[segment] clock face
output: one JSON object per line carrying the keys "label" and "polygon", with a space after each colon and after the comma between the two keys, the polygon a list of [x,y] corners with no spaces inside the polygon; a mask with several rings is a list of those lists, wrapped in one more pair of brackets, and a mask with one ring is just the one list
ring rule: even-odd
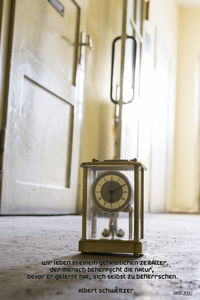
{"label": "clock face", "polygon": [[128,205],[130,201],[131,193],[131,187],[128,179],[125,175],[121,173],[116,171],[111,171],[113,172],[105,172],[101,174],[101,175],[97,177],[93,184],[93,197],[95,205],[100,209],[104,211],[112,213],[112,212],[116,212],[123,211]]}

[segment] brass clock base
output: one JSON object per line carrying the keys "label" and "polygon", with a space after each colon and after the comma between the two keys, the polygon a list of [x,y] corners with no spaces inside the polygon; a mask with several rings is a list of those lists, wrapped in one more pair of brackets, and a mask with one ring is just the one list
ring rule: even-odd
{"label": "brass clock base", "polygon": [[83,252],[84,253],[131,253],[137,256],[138,254],[142,254],[146,248],[146,240],[142,239],[138,241],[120,240],[108,240],[100,239],[102,240],[81,239],[79,242],[79,251]]}

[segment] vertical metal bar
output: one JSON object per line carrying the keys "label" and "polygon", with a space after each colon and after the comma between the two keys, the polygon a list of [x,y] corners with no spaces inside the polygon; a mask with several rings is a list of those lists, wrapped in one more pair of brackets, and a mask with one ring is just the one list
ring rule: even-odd
{"label": "vertical metal bar", "polygon": [[141,168],[141,237],[143,240],[144,236],[144,170],[145,169]]}
{"label": "vertical metal bar", "polygon": [[139,239],[139,167],[137,166],[135,166],[134,173],[134,177],[135,184],[134,182],[135,187],[134,200],[134,241],[138,241]]}
{"label": "vertical metal bar", "polygon": [[125,46],[126,40],[127,34],[126,36],[127,18],[127,0],[123,0],[123,5],[122,24],[121,44],[121,57],[120,76],[120,90],[119,109],[119,118],[117,130],[116,134],[117,136],[117,140],[116,151],[115,156],[119,158],[121,157],[121,135],[122,123],[122,119],[123,99],[124,82],[124,78],[125,58]]}
{"label": "vertical metal bar", "polygon": [[82,239],[86,239],[86,235],[87,233],[86,229],[87,221],[87,179],[88,169],[89,168],[85,167],[83,169],[83,201],[82,205],[83,209],[82,214]]}
{"label": "vertical metal bar", "polygon": [[133,235],[132,230],[132,224],[133,226],[132,222],[133,212],[132,213],[132,208],[131,206],[129,213],[129,239],[132,239],[133,238],[132,233]]}
{"label": "vertical metal bar", "polygon": [[97,224],[96,219],[96,211],[94,207],[92,209],[91,215],[92,213],[92,218],[91,233],[91,237],[94,238],[96,237],[96,230],[97,232],[96,227]]}
{"label": "vertical metal bar", "polygon": [[[93,204],[92,209],[92,213],[91,211],[92,215],[92,219],[91,230],[91,237],[94,238],[96,237],[97,228],[96,230],[97,225],[97,221],[96,219],[97,213],[95,208]],[[97,170],[93,169],[93,183],[96,177],[96,171]]]}

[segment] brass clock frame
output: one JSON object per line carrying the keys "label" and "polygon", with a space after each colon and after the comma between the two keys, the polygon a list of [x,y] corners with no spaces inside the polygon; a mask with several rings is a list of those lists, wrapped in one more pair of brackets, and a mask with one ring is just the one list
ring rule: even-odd
{"label": "brass clock frame", "polygon": [[[82,214],[82,237],[79,243],[79,250],[83,253],[130,253],[136,256],[143,253],[146,248],[146,242],[144,238],[144,172],[146,169],[144,165],[143,165],[135,159],[131,160],[111,160],[99,161],[95,159],[91,162],[85,162],[80,165],[83,169],[83,200],[82,207],[83,205]],[[116,239],[97,239],[87,238],[87,226],[88,184],[88,170],[92,169],[94,172],[99,171],[106,171],[110,170],[117,171],[127,171],[129,170],[134,172],[134,182],[132,182],[134,193],[133,204],[134,202],[134,208],[133,212],[134,218],[134,232],[132,235],[132,229],[129,222],[129,234],[131,228],[131,233],[132,237],[128,240]],[[132,213],[131,211],[128,213]]]}

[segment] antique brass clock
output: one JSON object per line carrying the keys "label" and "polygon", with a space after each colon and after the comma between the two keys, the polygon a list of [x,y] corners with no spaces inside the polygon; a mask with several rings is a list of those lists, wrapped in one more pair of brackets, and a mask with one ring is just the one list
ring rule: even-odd
{"label": "antique brass clock", "polygon": [[83,207],[82,238],[79,242],[79,251],[86,253],[96,252],[111,253],[132,253],[137,256],[144,251],[146,243],[144,239],[144,173],[145,167],[135,159],[131,160],[110,160],[100,161],[96,160],[80,164],[83,169]]}

